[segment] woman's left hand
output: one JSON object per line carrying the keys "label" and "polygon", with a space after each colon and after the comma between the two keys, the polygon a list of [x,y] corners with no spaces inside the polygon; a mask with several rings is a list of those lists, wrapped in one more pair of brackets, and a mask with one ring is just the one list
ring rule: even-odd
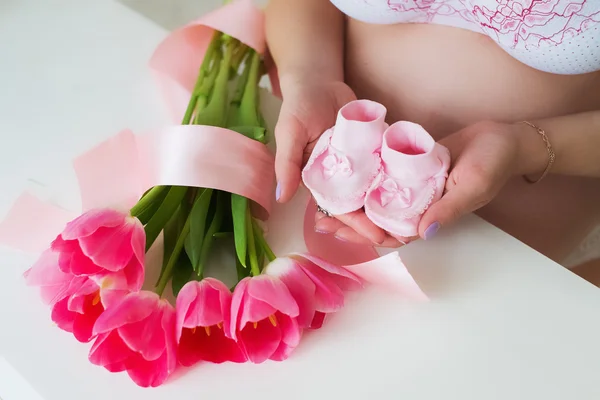
{"label": "woman's left hand", "polygon": [[[524,167],[523,148],[522,140],[540,140],[534,136],[523,138],[523,129],[519,125],[490,122],[480,122],[459,131],[443,139],[439,142],[450,149],[452,164],[443,197],[426,211],[419,225],[419,234],[421,238],[429,239],[442,227],[452,223],[464,215],[472,212],[488,204],[500,191],[509,179],[526,171],[530,166]],[[543,146],[538,147],[543,151]]]}

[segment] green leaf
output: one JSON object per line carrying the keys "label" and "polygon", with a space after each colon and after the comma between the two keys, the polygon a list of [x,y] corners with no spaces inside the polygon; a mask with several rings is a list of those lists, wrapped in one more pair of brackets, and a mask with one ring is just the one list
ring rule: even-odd
{"label": "green leaf", "polygon": [[183,286],[190,281],[193,271],[192,264],[186,252],[181,252],[173,270],[173,274],[171,282],[173,293],[176,297]]}
{"label": "green leaf", "polygon": [[250,276],[250,271],[249,269],[244,267],[236,257],[236,268],[238,280],[238,282],[245,278],[246,277]]}
{"label": "green leaf", "polygon": [[203,189],[197,194],[190,213],[190,233],[186,239],[185,244],[185,249],[188,256],[191,261],[194,270],[196,271],[199,265],[201,252],[206,230],[206,226],[211,198],[213,193],[213,189]]}
{"label": "green leaf", "polygon": [[246,211],[248,208],[248,200],[244,197],[240,196],[236,194],[232,194],[231,197],[232,218],[233,222],[235,247],[238,259],[243,267],[247,267],[246,261],[247,249]]}
{"label": "green leaf", "polygon": [[224,213],[224,209],[226,206],[223,201],[227,199],[227,193],[218,191],[216,197],[216,202],[214,216],[203,240],[200,256],[200,260],[198,268],[193,268],[197,272],[198,276],[202,276],[203,271],[207,261],[213,244],[215,240],[214,235],[221,229]]}
{"label": "green leaf", "polygon": [[160,233],[176,211],[184,199],[188,189],[187,187],[173,186],[169,190],[165,198],[156,211],[145,226],[146,238],[146,252],[150,248]]}

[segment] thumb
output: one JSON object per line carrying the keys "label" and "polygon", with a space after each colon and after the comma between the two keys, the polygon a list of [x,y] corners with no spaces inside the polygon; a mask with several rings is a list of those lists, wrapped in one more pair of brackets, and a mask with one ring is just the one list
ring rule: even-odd
{"label": "thumb", "polygon": [[305,129],[303,125],[296,117],[282,114],[275,128],[276,148],[275,169],[277,180],[276,199],[280,202],[286,202],[293,197],[300,183],[302,163],[304,150],[307,144],[307,137]]}
{"label": "thumb", "polygon": [[437,232],[441,228],[453,223],[461,217],[479,208],[479,194],[469,189],[464,185],[456,185],[444,195],[441,199],[430,206],[423,216],[419,224],[419,236],[426,240],[431,239]]}

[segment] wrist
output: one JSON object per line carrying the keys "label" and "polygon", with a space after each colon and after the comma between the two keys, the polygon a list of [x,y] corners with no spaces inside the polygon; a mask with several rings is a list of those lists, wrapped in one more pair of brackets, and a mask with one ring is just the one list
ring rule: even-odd
{"label": "wrist", "polygon": [[[511,131],[518,143],[517,147],[518,151],[517,162],[515,170],[516,174],[534,177],[541,175],[548,165],[549,159],[549,154],[545,142],[535,127],[523,122],[511,124]],[[537,127],[537,123],[534,123]]]}
{"label": "wrist", "polygon": [[284,92],[286,87],[294,87],[308,83],[312,84],[316,84],[332,82],[344,82],[344,76],[342,71],[336,71],[330,68],[319,69],[312,65],[309,66],[297,66],[278,69],[280,84]]}

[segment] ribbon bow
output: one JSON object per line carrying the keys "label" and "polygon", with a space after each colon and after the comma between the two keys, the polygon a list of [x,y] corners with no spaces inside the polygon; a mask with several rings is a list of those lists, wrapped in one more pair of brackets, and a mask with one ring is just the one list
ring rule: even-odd
{"label": "ribbon bow", "polygon": [[337,154],[333,153],[324,158],[322,162],[324,176],[328,179],[332,178],[334,175],[339,174],[343,177],[348,177],[353,173],[349,159],[345,155],[341,154]]}
{"label": "ribbon bow", "polygon": [[410,188],[399,188],[397,184],[393,179],[387,178],[381,185],[380,197],[382,206],[385,207],[393,200],[398,200],[403,207],[406,208],[410,206],[412,202],[412,193]]}

